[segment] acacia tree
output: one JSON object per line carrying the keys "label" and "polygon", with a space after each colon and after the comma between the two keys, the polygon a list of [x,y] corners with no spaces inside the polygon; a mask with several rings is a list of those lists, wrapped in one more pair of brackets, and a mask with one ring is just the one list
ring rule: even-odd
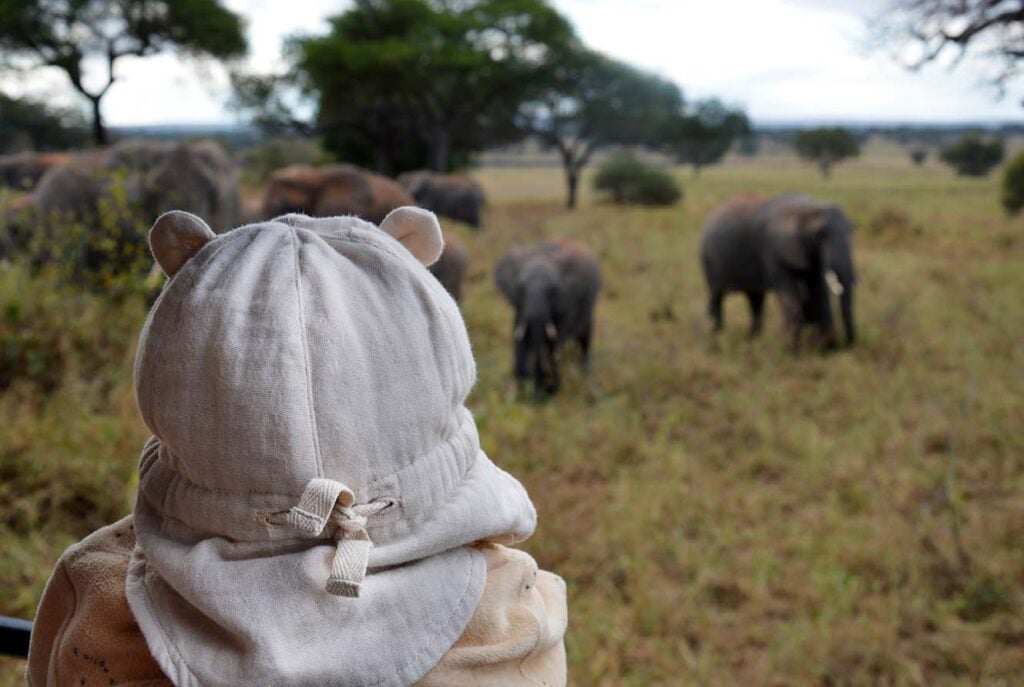
{"label": "acacia tree", "polygon": [[524,104],[519,115],[520,128],[525,134],[534,135],[558,151],[564,171],[567,189],[567,207],[575,208],[580,175],[596,151],[610,145],[661,145],[671,124],[679,117],[683,107],[683,96],[677,85],[654,74],[640,70],[596,52],[574,45],[555,59],[544,89],[536,98]]}
{"label": "acacia tree", "polygon": [[543,0],[356,0],[352,9],[330,20],[331,29],[327,35],[296,40],[296,69],[310,93],[318,100],[317,122],[327,146],[346,159],[367,162],[387,173],[424,165],[443,172],[451,166],[453,153],[462,154],[515,137],[513,118],[521,101],[527,98],[545,78],[552,54],[574,38],[570,24]]}
{"label": "acacia tree", "polygon": [[1005,151],[1003,141],[996,139],[987,141],[975,134],[966,134],[941,151],[941,159],[953,167],[958,176],[984,177],[1004,159]]}
{"label": "acacia tree", "polygon": [[822,127],[818,128],[800,131],[797,135],[795,141],[795,148],[799,157],[815,163],[825,178],[829,178],[832,166],[846,159],[858,156],[860,152],[860,147],[856,138],[848,130],[838,127]]}
{"label": "acacia tree", "polygon": [[[116,81],[115,62],[125,56],[144,57],[174,48],[189,53],[224,59],[244,54],[247,48],[240,16],[225,8],[218,0],[3,0],[0,4],[0,47],[6,67],[23,68],[54,67],[64,71],[73,86],[91,105],[94,141],[104,145],[108,138],[101,111],[101,101]],[[87,86],[86,63],[96,60],[106,65],[105,79],[96,87]]]}
{"label": "acacia tree", "polygon": [[894,48],[900,59],[913,69],[918,69],[952,51],[958,61],[972,51],[986,57],[996,67],[992,77],[993,82],[1002,89],[1010,79],[1020,76],[1020,62],[1024,55],[1024,4],[1019,0],[893,0],[883,16],[876,22],[877,32],[880,42]]}
{"label": "acacia tree", "polygon": [[725,106],[720,100],[713,98],[697,102],[686,113],[670,126],[668,145],[679,161],[692,166],[695,174],[699,174],[700,169],[705,166],[717,163],[722,160],[735,141],[751,135],[751,126],[748,118],[742,111]]}

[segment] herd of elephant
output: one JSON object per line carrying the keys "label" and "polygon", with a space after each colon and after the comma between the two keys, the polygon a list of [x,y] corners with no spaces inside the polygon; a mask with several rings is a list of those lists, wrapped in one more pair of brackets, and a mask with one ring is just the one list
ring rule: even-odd
{"label": "herd of elephant", "polygon": [[[15,178],[20,186],[35,183],[33,194],[16,209],[30,212],[47,227],[46,218],[74,219],[85,225],[99,221],[105,198],[119,189],[149,217],[171,209],[185,209],[204,218],[218,233],[242,224],[296,212],[317,216],[354,215],[378,224],[397,206],[418,205],[445,217],[480,229],[485,198],[482,188],[468,176],[421,171],[404,174],[395,180],[345,163],[320,166],[294,165],[275,171],[265,186],[259,208],[243,207],[236,166],[223,147],[212,141],[176,143],[125,141],[106,149],[35,159],[0,160],[0,181]],[[771,198],[749,195],[732,198],[710,214],[701,233],[699,254],[709,293],[709,313],[715,332],[723,327],[722,300],[730,291],[746,294],[751,312],[750,336],[760,333],[765,294],[776,291],[793,349],[798,351],[804,326],[813,327],[823,348],[838,345],[832,314],[832,295],[838,297],[847,343],[855,341],[853,302],[856,277],[852,255],[852,225],[842,209],[798,193]],[[577,342],[584,371],[589,370],[595,307],[601,286],[601,269],[595,254],[580,242],[556,239],[529,246],[512,247],[497,263],[494,273],[496,285],[514,309],[513,327],[514,377],[522,384],[532,382],[537,395],[550,395],[559,389],[558,349],[567,342]],[[454,234],[445,231],[445,251],[431,271],[458,302],[468,261],[466,250]]]}
{"label": "herd of elephant", "polygon": [[[764,300],[769,291],[778,295],[786,330],[794,351],[800,350],[802,329],[812,327],[822,348],[831,349],[839,344],[832,313],[832,296],[839,301],[847,345],[854,343],[856,330],[853,309],[856,275],[852,253],[852,223],[838,206],[795,193],[771,198],[745,194],[723,203],[709,215],[701,232],[699,254],[709,294],[709,313],[715,333],[723,328],[722,299],[731,292],[745,293],[751,308],[750,336],[755,338],[761,331]],[[556,350],[563,342],[578,341],[582,368],[589,371],[594,308],[602,281],[599,264],[592,252],[577,242],[557,239],[527,247],[513,247],[498,263],[494,274],[498,286],[515,310],[513,337],[515,378],[522,383],[531,380],[539,395],[557,392],[559,381]]]}

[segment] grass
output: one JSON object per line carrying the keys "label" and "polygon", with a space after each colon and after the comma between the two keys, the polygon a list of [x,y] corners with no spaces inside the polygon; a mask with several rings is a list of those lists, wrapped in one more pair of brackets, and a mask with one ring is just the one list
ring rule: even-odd
{"label": "grass", "polygon": [[[826,183],[812,169],[781,158],[737,161],[701,172],[678,171],[686,202],[671,209],[632,209],[599,204],[587,189],[577,212],[564,211],[558,170],[484,169],[477,174],[491,196],[485,231],[459,230],[472,259],[463,305],[481,376],[470,401],[487,452],[525,482],[541,514],[538,533],[524,545],[544,566],[566,577],[570,598],[570,681],[577,685],[728,684],[803,685],[1012,685],[1024,672],[1024,225],[999,214],[996,180],[959,180],[937,165],[916,169],[900,159],[870,156],[838,168]],[[140,302],[107,303],[95,296],[61,293],[58,284],[22,285],[0,267],[0,300],[66,322],[76,341],[95,326],[110,329],[91,348],[66,344],[58,385],[48,393],[18,381],[0,396],[0,485],[0,613],[29,616],[51,566],[64,546],[129,509],[137,451],[145,435],[134,411],[130,384],[132,343],[145,312]],[[701,222],[713,206],[735,192],[799,190],[844,204],[857,225],[860,344],[833,355],[789,354],[773,302],[762,339],[747,341],[745,303],[737,296],[726,301],[726,331],[716,340],[709,336],[696,249]],[[518,401],[510,385],[509,311],[492,284],[491,266],[509,245],[558,234],[588,242],[601,258],[606,280],[598,311],[594,374],[586,380],[568,362],[564,392],[543,406]],[[0,684],[15,681],[23,663],[0,661]]]}

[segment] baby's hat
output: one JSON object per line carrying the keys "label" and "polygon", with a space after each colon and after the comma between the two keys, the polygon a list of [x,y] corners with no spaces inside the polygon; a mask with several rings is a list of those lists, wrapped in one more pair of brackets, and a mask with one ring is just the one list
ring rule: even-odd
{"label": "baby's hat", "polygon": [[177,211],[160,216],[150,234],[151,249],[169,279],[143,327],[135,365],[135,389],[141,415],[153,434],[143,451],[135,516],[137,543],[126,586],[129,603],[161,668],[175,684],[373,685],[410,684],[427,672],[461,635],[482,593],[486,571],[482,555],[465,545],[478,541],[515,542],[531,535],[537,518],[524,488],[483,454],[473,418],[463,404],[476,378],[467,332],[456,304],[426,269],[444,247],[435,215],[409,206],[394,211],[377,227],[354,217],[314,218],[291,214],[215,236],[200,217]]}

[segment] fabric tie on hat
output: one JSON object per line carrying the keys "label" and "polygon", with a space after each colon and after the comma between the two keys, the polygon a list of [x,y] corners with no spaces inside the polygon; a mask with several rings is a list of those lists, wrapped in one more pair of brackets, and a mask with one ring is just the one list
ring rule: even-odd
{"label": "fabric tie on hat", "polygon": [[370,551],[373,545],[366,530],[367,517],[379,513],[394,504],[394,499],[380,498],[366,504],[355,504],[354,492],[342,483],[331,479],[317,478],[310,481],[304,491],[297,506],[282,514],[284,520],[278,520],[276,524],[284,524],[302,533],[314,536],[320,536],[330,523],[336,526],[336,548],[326,589],[329,593],[339,596],[355,598],[359,596],[360,585],[365,577]]}

